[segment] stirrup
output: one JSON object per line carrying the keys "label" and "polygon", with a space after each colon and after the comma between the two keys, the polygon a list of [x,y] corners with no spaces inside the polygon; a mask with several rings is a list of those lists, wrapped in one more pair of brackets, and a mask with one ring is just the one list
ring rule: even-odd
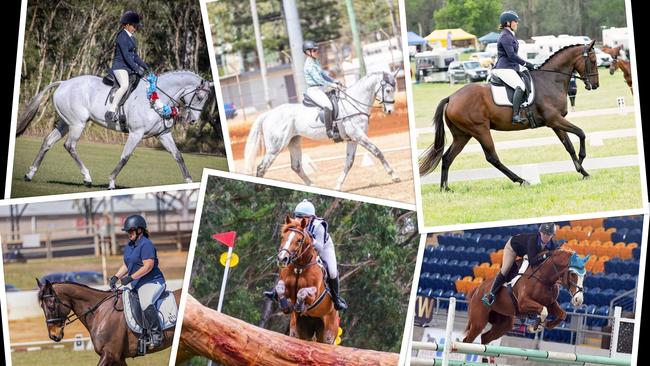
{"label": "stirrup", "polygon": [[491,307],[495,300],[495,296],[492,292],[485,294],[481,299],[481,300],[486,306]]}

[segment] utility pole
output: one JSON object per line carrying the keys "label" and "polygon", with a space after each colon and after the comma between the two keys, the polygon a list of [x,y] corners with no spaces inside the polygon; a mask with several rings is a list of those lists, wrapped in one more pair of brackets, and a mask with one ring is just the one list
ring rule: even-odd
{"label": "utility pole", "polygon": [[362,47],[360,41],[358,30],[356,22],[356,18],[352,2],[352,0],[346,0],[346,4],[352,33],[353,37],[353,41],[357,55],[359,64],[359,77],[362,77],[366,75],[366,70],[365,63],[363,57],[363,52]]}
{"label": "utility pole", "polygon": [[263,45],[261,35],[259,20],[256,7],[256,0],[250,0],[250,5],[253,22],[255,37],[260,68],[263,86],[264,98],[267,108],[272,108],[271,103],[269,95],[269,90],[267,78],[267,73]]}
{"label": "utility pole", "polygon": [[302,49],[303,39],[300,24],[300,19],[295,0],[283,0],[283,5],[286,25],[290,46],[292,62],[293,78],[296,91],[296,95],[299,99],[306,90],[306,84],[304,78],[302,77],[305,58]]}

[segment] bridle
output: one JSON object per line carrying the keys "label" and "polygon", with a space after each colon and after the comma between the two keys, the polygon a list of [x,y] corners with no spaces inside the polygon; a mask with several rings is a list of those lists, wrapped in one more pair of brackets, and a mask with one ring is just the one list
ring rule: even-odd
{"label": "bridle", "polygon": [[304,230],[306,229],[301,230],[296,228],[291,227],[286,230],[299,234],[300,238],[298,244],[298,251],[293,251],[293,252],[283,248],[279,250],[277,258],[281,253],[286,252],[288,255],[288,260],[287,265],[292,264],[300,269],[303,269],[317,262],[312,260],[311,254],[308,260],[308,264],[301,266],[296,264],[295,261],[303,256],[310,248],[312,243],[305,245],[307,235],[310,235]]}
{"label": "bridle", "polygon": [[[41,296],[41,300],[52,298],[55,300],[53,305],[44,304],[50,312],[56,311],[56,317],[45,318],[46,325],[54,324],[58,325],[63,329],[68,325],[73,323],[81,318],[84,318],[95,311],[98,307],[111,298],[115,299],[113,305],[114,309],[120,311],[124,309],[116,309],[118,297],[121,292],[115,291],[81,314],[77,316],[72,306],[65,303],[60,300],[53,288],[51,294]],[[71,315],[62,314],[61,307],[64,307],[68,309],[68,314],[71,310]]]}
{"label": "bridle", "polygon": [[[591,63],[589,59],[589,53],[594,52],[589,45],[585,45],[583,51],[582,56],[584,60],[585,64],[585,73],[584,71],[585,76],[576,75],[575,78],[583,81],[589,90],[590,89],[594,88],[589,79],[592,76],[596,76],[599,74],[596,72],[592,72],[591,67]],[[552,70],[537,69],[536,71],[551,73],[556,73],[564,75],[570,77],[568,78],[574,77],[574,69],[569,73],[564,72],[560,71]]]}
{"label": "bridle", "polygon": [[[387,104],[388,105],[393,105],[395,102],[395,100],[388,100],[386,97],[386,93],[385,89],[389,84],[395,90],[396,86],[396,82],[388,77],[390,75],[384,71],[382,74],[382,79],[379,84],[379,85],[373,94],[374,96],[374,101],[379,102],[380,106],[375,106],[373,102],[373,104],[368,104],[358,100],[354,98],[347,93],[342,89],[336,89],[346,97],[346,99],[350,99],[352,102],[349,103],[352,107],[358,111],[358,113],[350,114],[338,119],[345,119],[350,118],[354,116],[360,115],[364,115],[369,118],[369,113],[363,111],[359,106],[371,109],[374,108],[381,108],[381,105]],[[381,91],[381,98],[378,97],[380,89]]]}
{"label": "bridle", "polygon": [[[195,88],[185,92],[176,98],[173,97],[167,93],[157,85],[156,86],[157,89],[166,96],[180,109],[186,109],[201,112],[203,108],[199,108],[192,106],[194,99],[197,95],[199,91],[205,91],[210,92],[209,88],[204,88],[205,85],[209,85],[209,82],[203,79],[202,78],[200,84]],[[194,93],[189,103],[185,103],[184,96]]]}
{"label": "bridle", "polygon": [[567,268],[559,269],[553,258],[556,252],[554,250],[551,255],[542,262],[528,277],[535,279],[547,287],[553,287],[557,282],[557,280],[550,283],[539,277],[534,274],[541,269],[547,262],[550,262],[553,267],[554,274],[558,274],[558,279],[563,278],[564,276],[567,287],[573,285],[576,289],[575,293],[572,294],[572,297],[584,291],[583,287],[579,286],[577,282],[574,282],[569,279],[569,272],[573,272],[580,276],[578,272],[570,266],[567,266]]}

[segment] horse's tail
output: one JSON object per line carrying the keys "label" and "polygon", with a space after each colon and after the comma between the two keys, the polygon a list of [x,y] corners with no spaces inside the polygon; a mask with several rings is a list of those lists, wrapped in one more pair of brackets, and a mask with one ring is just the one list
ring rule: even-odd
{"label": "horse's tail", "polygon": [[449,101],[449,97],[446,97],[439,102],[435,112],[433,124],[435,128],[435,138],[434,143],[419,157],[419,170],[420,176],[423,176],[432,172],[433,172],[439,163],[443,155],[445,142],[444,119],[444,110]]}
{"label": "horse's tail", "polygon": [[259,152],[260,145],[262,144],[262,139],[263,135],[262,130],[262,124],[267,114],[268,113],[264,113],[259,116],[255,120],[252,125],[246,142],[244,153],[244,164],[245,174],[254,174],[254,163],[257,156]]}
{"label": "horse's tail", "polygon": [[39,109],[40,104],[43,97],[50,89],[57,87],[61,84],[61,81],[57,81],[50,84],[46,87],[33,98],[27,105],[23,111],[22,115],[18,117],[16,132],[16,137],[22,135],[34,118]]}

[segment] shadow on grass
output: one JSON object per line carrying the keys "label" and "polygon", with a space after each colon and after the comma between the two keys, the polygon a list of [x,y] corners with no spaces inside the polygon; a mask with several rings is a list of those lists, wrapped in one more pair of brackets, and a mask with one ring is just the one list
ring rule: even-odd
{"label": "shadow on grass", "polygon": [[[48,180],[47,183],[62,185],[67,186],[83,188],[108,189],[108,183],[104,184],[93,184],[89,187],[84,184],[84,183],[60,181],[58,180]],[[117,185],[116,184],[115,189],[123,189],[132,188],[132,187]]]}

